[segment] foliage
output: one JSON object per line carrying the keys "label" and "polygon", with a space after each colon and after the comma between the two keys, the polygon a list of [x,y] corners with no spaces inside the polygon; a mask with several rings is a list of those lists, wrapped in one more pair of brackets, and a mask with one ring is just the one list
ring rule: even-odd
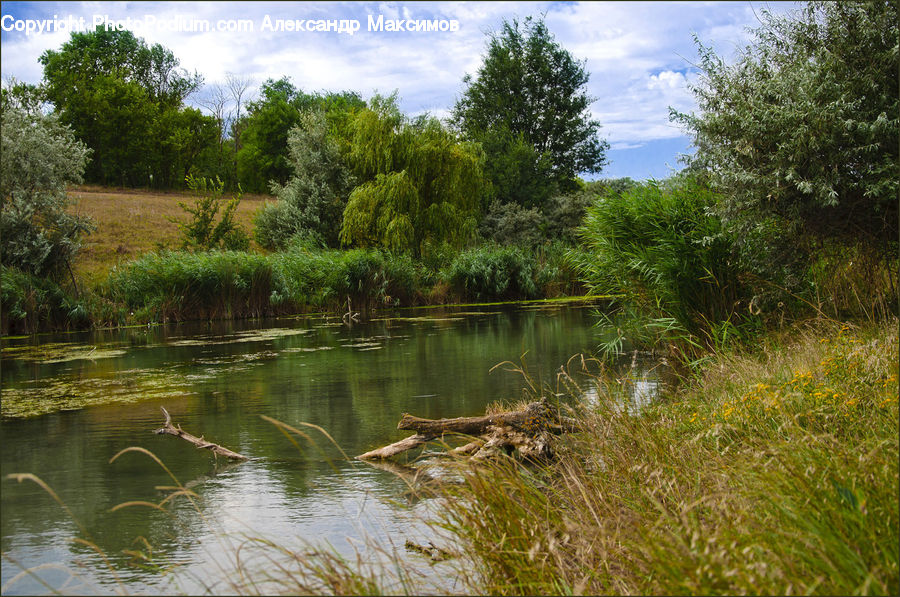
{"label": "foliage", "polygon": [[89,219],[69,213],[71,202],[66,191],[67,185],[80,182],[90,151],[74,137],[71,130],[61,124],[56,117],[24,112],[16,108],[8,107],[2,110],[2,143],[0,147],[0,262],[36,276],[58,278],[80,247],[80,236],[93,230]]}
{"label": "foliage", "polygon": [[150,253],[112,272],[104,290],[106,296],[134,311],[137,321],[177,321],[181,320],[256,317],[298,312],[310,308],[345,310],[348,296],[355,311],[367,311],[373,307],[415,303],[418,283],[416,269],[409,257],[388,254],[375,249],[311,251],[301,247],[290,247],[285,251],[266,256],[237,251],[211,251],[199,253],[177,252]]}
{"label": "foliage", "polygon": [[213,250],[195,253],[185,252],[151,252],[121,268],[116,268],[111,272],[103,292],[112,300],[125,305],[135,313],[134,317],[139,321],[165,322],[174,320],[258,317],[275,314],[269,307],[269,300],[273,287],[273,273],[271,264],[265,256],[245,252]]}
{"label": "foliage", "polygon": [[239,180],[249,192],[264,192],[268,190],[271,182],[282,186],[287,182],[295,165],[288,161],[288,133],[301,123],[302,112],[317,110],[325,113],[330,128],[341,131],[352,113],[364,107],[366,103],[354,92],[306,93],[296,88],[287,77],[276,81],[269,79],[261,86],[260,93],[261,97],[247,105],[248,115],[235,125],[240,128],[242,145],[237,154]]}
{"label": "foliage", "polygon": [[543,21],[529,17],[523,23],[504,21],[500,32],[491,36],[483,63],[474,79],[469,74],[464,78],[465,90],[453,109],[452,120],[468,138],[483,142],[488,156],[488,173],[501,202],[518,202],[527,207],[538,205],[553,192],[546,182],[553,181],[563,192],[573,189],[575,174],[582,172],[599,172],[604,164],[608,144],[598,138],[599,122],[590,119],[589,107],[591,100],[584,91],[589,76],[584,67],[556,42]]}
{"label": "foliage", "polygon": [[745,319],[744,289],[739,278],[740,269],[732,254],[734,241],[722,228],[719,219],[706,211],[717,201],[715,194],[689,178],[675,178],[663,183],[652,181],[640,184],[621,194],[608,194],[601,197],[590,207],[580,232],[585,252],[578,260],[582,275],[594,293],[620,295],[616,302],[638,320],[638,326],[645,326],[647,318],[665,326],[663,337],[671,339],[671,332],[686,334],[689,343],[713,346],[722,325],[735,326]]}
{"label": "foliage", "polygon": [[900,57],[898,53],[897,2],[883,0],[872,2],[810,3],[800,11],[782,17],[763,12],[762,26],[753,31],[754,43],[743,49],[736,64],[729,64],[698,41],[702,79],[693,89],[700,108],[700,114],[672,113],[672,118],[685,126],[693,135],[697,152],[690,161],[693,169],[703,172],[722,193],[717,210],[727,224],[741,232],[740,237],[754,238],[760,225],[774,230],[766,238],[785,237],[785,243],[760,243],[749,252],[761,270],[792,264],[810,254],[811,242],[829,238],[850,245],[863,243],[896,258],[898,235],[898,187],[900,164],[898,158],[900,105],[897,92]]}
{"label": "foliage", "polygon": [[545,220],[538,208],[525,208],[517,203],[502,203],[493,201],[480,223],[478,229],[481,237],[491,242],[502,245],[518,245],[525,247],[532,248],[542,243],[544,239],[543,230],[545,226]]}
{"label": "foliage", "polygon": [[46,100],[46,93],[42,86],[37,86],[19,81],[13,77],[9,77],[3,84],[0,90],[0,109],[15,108],[27,113],[34,114],[42,113]]}
{"label": "foliage", "polygon": [[70,39],[58,50],[48,50],[39,58],[44,70],[44,87],[47,99],[54,105],[63,123],[71,126],[76,136],[94,151],[85,174],[87,180],[105,184],[149,185],[153,174],[156,184],[169,187],[178,185],[189,167],[188,163],[215,132],[215,121],[194,110],[183,110],[183,100],[200,85],[202,79],[198,74],[190,75],[178,67],[179,62],[170,51],[158,44],[150,46],[127,30],[110,30],[99,25],[93,32],[72,32]]}
{"label": "foliage", "polygon": [[289,132],[288,147],[294,175],[284,186],[272,183],[271,190],[278,198],[278,203],[265,205],[254,220],[256,241],[262,246],[271,249],[284,249],[294,235],[299,234],[320,245],[337,247],[342,214],[355,181],[342,159],[338,142],[330,135],[325,113],[320,111],[301,113],[298,126]]}
{"label": "foliage", "polygon": [[459,253],[444,273],[444,278],[453,290],[466,300],[509,300],[534,298],[538,292],[534,279],[536,274],[534,262],[522,247],[485,245]]}
{"label": "foliage", "polygon": [[896,594],[900,588],[897,499],[900,456],[898,436],[898,381],[897,319],[876,330],[793,330],[790,344],[767,342],[756,355],[718,354],[697,383],[636,412],[625,390],[630,379],[614,380],[573,368],[560,374],[574,402],[583,403],[587,386],[597,400],[577,411],[583,428],[558,443],[554,462],[523,465],[506,461],[464,469],[465,482],[450,486],[441,521],[464,556],[471,591],[486,594],[787,594]]}
{"label": "foliage", "polygon": [[360,246],[379,246],[419,256],[427,244],[446,241],[458,245],[473,234],[483,187],[482,167],[484,158],[477,144],[461,141],[433,118],[424,116],[409,122],[398,110],[395,96],[385,98],[376,95],[367,108],[356,113],[351,126],[351,148],[348,159],[361,184],[354,189],[345,208],[340,236],[342,243]]}
{"label": "foliage", "polygon": [[249,236],[234,222],[234,215],[242,196],[240,188],[224,206],[221,217],[216,223],[216,217],[222,207],[224,184],[220,179],[210,180],[202,177],[198,179],[189,174],[185,179],[189,190],[197,196],[193,206],[182,202],[177,204],[192,217],[187,223],[174,220],[182,234],[184,247],[202,250],[220,249],[245,250],[249,248]]}
{"label": "foliage", "polygon": [[0,264],[0,331],[3,335],[21,333],[33,333],[41,329],[67,329],[87,327],[90,322],[88,310],[82,300],[73,297],[51,280]]}

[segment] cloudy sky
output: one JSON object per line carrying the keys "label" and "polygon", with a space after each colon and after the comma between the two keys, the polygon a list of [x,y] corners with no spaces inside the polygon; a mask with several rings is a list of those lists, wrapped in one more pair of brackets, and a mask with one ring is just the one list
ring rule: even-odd
{"label": "cloudy sky", "polygon": [[[127,25],[150,44],[159,43],[172,50],[184,68],[201,73],[208,84],[222,81],[228,72],[250,77],[257,86],[268,78],[289,77],[296,86],[306,91],[353,90],[367,98],[374,92],[399,92],[402,108],[411,115],[427,111],[444,117],[463,91],[462,76],[478,72],[489,34],[499,29],[504,19],[543,15],[556,40],[578,60],[583,60],[590,75],[587,92],[596,100],[590,107],[610,145],[610,163],[601,176],[662,177],[678,166],[677,155],[689,151],[689,139],[668,118],[668,107],[688,112],[696,107],[687,85],[696,79],[694,35],[727,58],[748,41],[747,28],[759,26],[758,16],[764,9],[778,14],[798,7],[795,2],[174,2],[2,2],[3,28],[0,44],[3,77],[38,84],[43,74],[37,58],[47,49],[58,49],[69,37],[65,23],[92,25],[99,18]],[[370,31],[369,22],[380,19],[433,20],[457,23],[445,31]],[[316,29],[319,20],[357,21],[360,29],[352,34],[338,31],[272,30],[279,19],[304,20],[302,28]],[[23,28],[44,26],[44,30],[28,32]]]}

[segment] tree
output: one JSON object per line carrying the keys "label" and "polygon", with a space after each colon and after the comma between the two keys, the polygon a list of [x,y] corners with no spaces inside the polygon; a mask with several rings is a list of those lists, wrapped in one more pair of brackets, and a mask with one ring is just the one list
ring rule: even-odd
{"label": "tree", "polygon": [[70,200],[66,191],[66,185],[80,183],[90,150],[75,138],[71,130],[60,123],[57,117],[27,112],[11,106],[3,106],[0,151],[0,263],[36,276],[57,278],[70,267],[71,260],[79,248],[81,235],[94,229],[88,218],[69,213]]}
{"label": "tree", "polygon": [[240,130],[242,146],[238,153],[238,177],[249,192],[263,192],[269,189],[270,181],[282,186],[290,178],[292,170],[288,157],[288,132],[300,123],[301,113],[310,110],[325,110],[331,125],[335,114],[343,113],[364,107],[365,103],[355,92],[323,93],[306,93],[296,87],[285,77],[275,81],[269,79],[262,85],[259,98],[247,104],[248,116],[236,126]]}
{"label": "tree", "polygon": [[[573,190],[576,173],[598,173],[606,162],[605,155],[608,145],[598,137],[600,123],[590,118],[589,108],[591,101],[584,89],[589,77],[584,67],[556,42],[543,21],[528,17],[524,23],[504,21],[500,33],[491,36],[484,61],[475,79],[468,75],[464,78],[465,90],[453,109],[451,119],[467,138],[483,142],[488,156],[488,173],[501,201],[515,201],[527,206],[539,205],[553,193],[541,183],[548,177],[563,191]],[[524,175],[534,182],[527,188],[513,187]]]}
{"label": "tree", "polygon": [[48,50],[39,59],[44,68],[44,87],[47,99],[55,106],[62,123],[70,126],[77,137],[93,149],[92,158],[86,170],[86,179],[97,182],[129,185],[148,184],[150,175],[156,174],[158,182],[167,177],[165,184],[180,184],[180,177],[169,178],[155,168],[166,161],[164,142],[169,136],[160,137],[158,129],[163,115],[183,109],[183,102],[203,81],[199,74],[190,75],[178,67],[179,62],[171,52],[158,44],[150,46],[129,31],[108,30],[102,26],[91,32],[74,32],[60,50]]}
{"label": "tree", "polygon": [[338,141],[330,133],[325,111],[317,110],[301,113],[299,125],[291,130],[288,137],[288,150],[294,174],[285,185],[271,184],[271,192],[279,198],[276,204],[265,204],[255,219],[255,232],[257,241],[261,246],[271,249],[283,249],[291,238],[301,234],[312,244],[339,247],[338,233],[340,229],[342,214],[355,181],[343,159]]}
{"label": "tree", "polygon": [[362,183],[353,190],[344,212],[340,238],[343,243],[364,246],[380,246],[420,256],[428,243],[450,242],[457,245],[473,235],[484,186],[483,171],[484,155],[477,144],[461,140],[432,117],[425,116],[410,121],[399,112],[395,94],[387,98],[373,96],[368,108],[356,113],[351,126],[352,138],[349,161],[354,173]]}
{"label": "tree", "polygon": [[[784,256],[794,256],[811,241],[836,241],[847,244],[863,243],[896,260],[898,233],[898,183],[900,176],[898,125],[898,4],[892,0],[867,2],[811,3],[800,11],[781,17],[763,13],[762,26],[753,31],[754,43],[743,49],[735,64],[728,64],[711,49],[698,42],[702,79],[693,89],[699,105],[699,114],[670,113],[692,133],[697,151],[689,163],[691,168],[706,175],[723,195],[716,209],[730,227],[740,230],[740,237],[751,239],[764,227],[773,243],[778,235],[786,240]],[[771,264],[771,253],[765,253],[758,261]]]}

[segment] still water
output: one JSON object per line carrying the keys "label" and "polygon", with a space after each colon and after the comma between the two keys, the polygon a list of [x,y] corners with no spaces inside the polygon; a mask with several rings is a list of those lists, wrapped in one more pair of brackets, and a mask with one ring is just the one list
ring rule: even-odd
{"label": "still water", "polygon": [[[2,356],[2,458],[2,581],[4,594],[81,593],[232,592],[237,547],[250,537],[268,539],[292,550],[325,545],[348,557],[370,563],[379,560],[373,542],[406,558],[405,539],[427,544],[434,534],[420,521],[429,516],[427,501],[403,499],[406,484],[391,472],[351,459],[356,455],[407,436],[395,427],[403,411],[432,419],[483,414],[486,405],[497,400],[512,401],[527,397],[523,376],[494,365],[509,360],[525,367],[536,385],[551,393],[557,389],[557,371],[572,355],[594,351],[593,308],[587,305],[538,305],[410,310],[348,326],[332,316],[142,328],[4,340]],[[232,465],[173,437],[151,433],[164,423],[161,406],[187,431],[251,457],[250,461]],[[161,502],[174,480],[146,454],[129,452],[110,463],[112,456],[133,445],[155,453],[177,479],[197,495],[197,508],[181,497],[161,511],[143,505],[112,510],[127,501]],[[341,449],[313,428],[301,427],[316,443],[285,434],[261,414],[296,427],[302,421],[323,427]],[[65,508],[33,481],[8,479],[13,473],[34,473],[57,493]],[[655,379],[645,374],[636,394],[641,400],[651,396]],[[104,554],[72,541],[73,536],[90,539]],[[259,567],[274,567],[264,558]]]}

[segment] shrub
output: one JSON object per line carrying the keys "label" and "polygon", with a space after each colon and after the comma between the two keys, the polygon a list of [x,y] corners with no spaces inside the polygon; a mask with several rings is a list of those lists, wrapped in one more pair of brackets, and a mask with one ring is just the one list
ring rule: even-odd
{"label": "shrub", "polygon": [[12,333],[33,333],[41,329],[63,329],[84,328],[90,325],[89,311],[83,300],[74,298],[52,281],[10,267],[0,266],[0,332],[4,335]]}
{"label": "shrub", "polygon": [[502,245],[519,245],[527,247],[534,247],[543,242],[544,237],[543,230],[545,226],[544,218],[538,208],[526,208],[516,203],[502,203],[494,200],[479,225],[479,233],[485,240]]}
{"label": "shrub", "polygon": [[75,138],[71,130],[59,123],[56,117],[26,112],[6,105],[2,112],[2,141],[0,145],[0,262],[36,276],[58,278],[65,270],[80,247],[80,236],[94,229],[89,219],[69,213],[70,202],[66,190],[68,184],[80,183],[90,150]]}
{"label": "shrub", "polygon": [[242,196],[242,192],[239,185],[237,191],[225,205],[220,220],[216,223],[216,216],[222,206],[222,197],[225,185],[217,176],[215,180],[202,177],[197,179],[192,175],[188,175],[185,180],[188,187],[197,197],[193,205],[189,205],[183,202],[177,204],[192,216],[188,222],[173,220],[181,231],[183,238],[183,247],[204,250],[216,249],[245,250],[249,247],[249,236],[234,222],[234,215]]}

